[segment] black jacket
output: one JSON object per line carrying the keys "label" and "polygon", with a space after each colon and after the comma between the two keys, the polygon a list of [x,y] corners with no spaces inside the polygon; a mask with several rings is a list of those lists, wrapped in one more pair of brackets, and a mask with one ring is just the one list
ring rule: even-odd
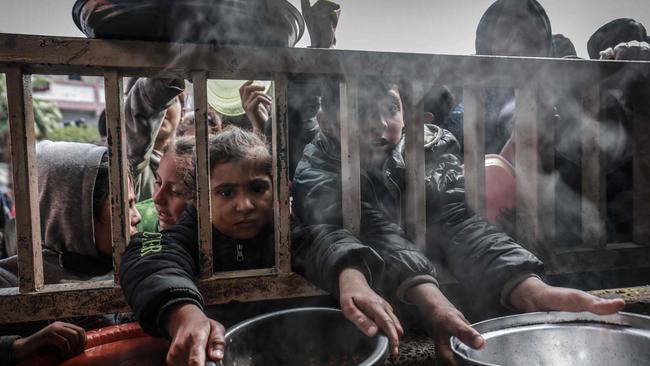
{"label": "black jacket", "polygon": [[[193,303],[202,308],[204,304],[203,298],[194,282],[199,273],[198,260],[198,242],[196,209],[190,205],[176,225],[159,233],[139,233],[133,237],[124,254],[120,269],[121,285],[125,296],[146,333],[160,336],[167,335],[165,324],[165,313],[172,305],[180,303]],[[291,233],[293,266],[295,271],[302,274],[321,288],[331,293],[338,293],[338,277],[340,270],[351,264],[357,264],[371,284],[375,277],[381,277],[384,265],[380,256],[367,246],[363,245],[348,232],[337,227],[329,225],[305,226],[294,224]],[[274,261],[273,231],[269,230],[250,240],[237,241],[224,235],[213,228],[213,267],[215,271],[230,271],[273,267]]]}
{"label": "black jacket", "polygon": [[[543,272],[543,265],[538,259],[470,210],[465,202],[463,166],[459,157],[458,144],[450,133],[432,125],[425,125],[425,168],[427,231],[427,247],[428,255],[445,263],[459,282],[480,297],[492,300],[498,299],[510,280]],[[397,289],[411,276],[422,274],[435,275],[435,270],[429,259],[417,251],[402,229],[405,203],[401,196],[405,188],[404,137],[381,168],[381,172],[373,175],[365,170],[361,171],[361,242],[370,246],[381,255],[386,264],[384,279],[387,286]],[[307,224],[331,224],[340,226],[342,222],[341,201],[340,152],[338,143],[321,132],[307,148],[294,176],[294,212],[298,218]]]}

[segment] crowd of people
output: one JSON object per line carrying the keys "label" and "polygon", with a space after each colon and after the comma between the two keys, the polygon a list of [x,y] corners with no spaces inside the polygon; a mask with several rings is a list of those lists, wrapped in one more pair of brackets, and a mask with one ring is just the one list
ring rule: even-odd
{"label": "crowd of people", "polygon": [[[505,233],[507,216],[491,224],[466,204],[463,174],[463,97],[451,86],[433,86],[424,101],[425,125],[426,252],[419,252],[404,231],[405,151],[404,118],[399,86],[386,79],[366,78],[360,83],[359,117],[361,161],[361,228],[358,236],[343,228],[342,214],[339,82],[325,78],[289,82],[289,151],[292,203],[291,243],[293,270],[327,291],[349,320],[368,336],[380,331],[389,337],[391,354],[397,355],[400,338],[414,326],[424,327],[434,337],[438,359],[453,364],[449,340],[452,335],[473,348],[485,347],[485,341],[439,288],[434,261],[443,263],[488,314],[559,310],[610,314],[622,309],[624,301],[599,299],[579,290],[546,285],[543,262]],[[203,365],[206,359],[217,361],[224,357],[224,327],[275,307],[296,306],[300,303],[236,303],[208,307],[195,282],[199,276],[194,125],[185,79],[132,78],[126,85],[124,109],[130,175],[127,181],[131,239],[119,268],[122,289],[136,319],[147,333],[172,339],[166,362],[171,365]],[[241,115],[227,116],[210,99],[208,152],[210,168],[213,268],[217,272],[272,267],[274,263],[273,186],[270,146],[272,100],[263,87],[247,81],[240,87]],[[107,147],[90,144],[42,141],[36,145],[45,284],[112,278]],[[629,72],[606,82],[599,123],[612,131],[612,140],[603,147],[608,181],[608,236],[613,241],[631,234],[631,123],[638,115],[647,116],[647,79]],[[564,36],[552,33],[551,22],[537,0],[497,0],[485,12],[476,31],[476,54],[517,56],[577,58],[574,45]],[[617,19],[596,30],[588,43],[590,58],[608,60],[650,60],[650,49],[645,28],[633,19]],[[0,365],[9,364],[37,348],[51,346],[68,356],[83,351],[84,329],[68,322],[56,322],[27,337],[8,336],[0,338]],[[486,151],[509,161],[515,170],[513,130],[517,126],[513,90],[488,89],[485,98]],[[313,6],[306,0],[302,4],[314,48],[334,47],[341,6],[327,0],[318,0]],[[574,93],[568,92],[539,106],[561,136],[578,137],[574,129],[588,117],[575,107],[583,101]],[[554,168],[564,185],[560,194],[580,196],[580,151],[564,139],[557,139]],[[0,287],[18,286],[17,256],[10,246],[2,245],[0,264]],[[11,220],[11,196],[2,196],[2,224]],[[116,314],[102,317],[103,325],[125,320]],[[570,224],[577,216],[573,210],[561,212]],[[105,137],[105,115],[99,129]]]}

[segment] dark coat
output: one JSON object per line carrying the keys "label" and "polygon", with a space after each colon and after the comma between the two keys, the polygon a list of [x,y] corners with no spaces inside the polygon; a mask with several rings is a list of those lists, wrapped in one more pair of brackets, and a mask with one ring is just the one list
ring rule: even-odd
{"label": "dark coat", "polygon": [[[176,225],[159,233],[139,233],[133,237],[124,254],[120,269],[121,283],[124,294],[145,332],[154,335],[166,335],[165,315],[172,305],[192,302],[203,309],[204,300],[195,283],[199,273],[198,260],[198,243],[196,209],[189,207]],[[330,225],[318,225],[310,226],[292,225],[291,239],[294,270],[302,274],[324,290],[333,293],[338,293],[338,272],[351,263],[358,264],[371,285],[374,278],[381,277],[384,265],[379,255],[353,237],[350,233]],[[213,267],[215,271],[230,271],[272,267],[274,263],[273,234],[270,230],[261,234],[256,238],[244,241],[237,241],[222,234],[213,228]],[[246,312],[245,305],[238,304],[240,312]]]}
{"label": "dark coat", "polygon": [[[450,133],[432,125],[425,125],[425,171],[428,256],[445,263],[460,282],[479,297],[498,299],[509,280],[531,274],[541,274],[544,266],[538,259],[470,210],[465,201],[463,166],[459,157],[458,144]],[[405,203],[401,195],[405,188],[404,137],[383,165],[381,172],[374,175],[364,169],[361,173],[361,242],[370,246],[381,255],[386,264],[384,281],[395,289],[411,275],[427,273],[435,276],[435,269],[428,258],[416,250],[414,244],[407,238],[403,229],[403,215]],[[294,212],[305,224],[342,224],[340,154],[338,143],[321,132],[307,148],[294,177]]]}

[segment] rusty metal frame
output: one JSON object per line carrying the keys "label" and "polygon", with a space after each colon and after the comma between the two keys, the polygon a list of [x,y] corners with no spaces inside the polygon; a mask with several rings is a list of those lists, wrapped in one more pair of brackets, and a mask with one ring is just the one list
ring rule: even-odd
{"label": "rusty metal frame", "polygon": [[[539,138],[536,87],[543,76],[545,84],[566,85],[583,89],[593,88],[601,79],[615,74],[625,68],[636,67],[647,75],[650,63],[470,56],[452,56],[331,50],[243,47],[218,47],[206,45],[87,39],[0,34],[0,72],[7,73],[16,197],[21,282],[20,289],[0,289],[0,323],[122,311],[127,309],[117,281],[59,285],[43,285],[38,214],[35,176],[33,119],[29,83],[31,74],[75,74],[104,76],[106,80],[107,116],[110,143],[111,195],[115,268],[127,242],[126,159],[124,140],[121,77],[146,76],[192,78],[195,86],[198,164],[202,168],[198,178],[200,217],[210,217],[209,168],[207,153],[207,111],[206,80],[212,78],[236,79],[255,78],[275,81],[275,102],[273,107],[274,207],[276,230],[276,263],[275,268],[213,274],[210,220],[199,221],[201,279],[199,283],[209,304],[323,294],[321,290],[291,271],[289,231],[288,147],[287,134],[287,76],[331,75],[343,80],[342,113],[350,123],[357,114],[358,77],[378,76],[418,82],[404,88],[406,116],[413,121],[406,132],[410,140],[422,141],[422,102],[417,85],[445,84],[463,87],[467,103],[465,137],[470,145],[483,146],[485,140],[482,120],[482,87],[508,87],[517,89],[518,115],[531,122],[515,134],[518,143],[537,145]],[[518,201],[531,210],[517,214],[518,225],[536,229],[518,232],[535,248],[539,237],[539,222],[545,203],[540,201],[537,157],[532,148],[529,153],[516,154],[517,164],[531,175],[517,180],[518,187],[533,186],[533,195],[518,194]],[[425,210],[421,199],[424,158],[421,150],[414,145],[407,149],[407,206],[415,215],[407,220],[407,233],[419,247],[425,246]],[[346,122],[341,125],[342,140],[347,143],[342,165],[345,189],[355,199],[347,204],[345,224],[355,233],[359,227],[358,189],[359,153],[351,147],[358,146],[359,132],[357,126]],[[484,150],[466,145],[466,181],[469,202],[480,212],[484,198]],[[585,244],[584,252],[590,259],[603,251],[602,242]],[[635,179],[645,183],[647,160],[635,162]],[[591,199],[601,202],[605,191],[595,186],[588,189]],[[632,244],[618,249],[647,255],[647,248]],[[597,230],[585,234],[585,238],[602,237],[602,231]],[[635,217],[645,218],[648,213],[637,207]],[[638,231],[637,238],[646,243],[646,233]],[[596,217],[602,217],[603,206],[597,205]],[[637,153],[646,154],[641,144],[637,144]],[[585,175],[585,183],[591,184],[590,176]],[[597,165],[594,157],[588,164]]]}

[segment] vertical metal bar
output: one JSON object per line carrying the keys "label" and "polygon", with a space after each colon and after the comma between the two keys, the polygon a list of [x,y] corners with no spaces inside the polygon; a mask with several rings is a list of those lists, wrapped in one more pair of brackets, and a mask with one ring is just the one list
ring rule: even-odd
{"label": "vertical metal bar", "polygon": [[[549,104],[545,103],[542,108],[538,108],[538,120],[537,127],[539,164],[538,195],[538,218],[539,232],[538,240],[540,247],[549,248],[556,242],[556,227],[555,223],[556,203],[556,194],[558,175],[555,174],[555,135],[557,119],[552,108]],[[553,95],[560,95],[564,90],[553,89]],[[535,100],[540,101],[539,94]],[[544,98],[545,102],[550,99]]]}
{"label": "vertical metal bar", "polygon": [[463,124],[464,136],[464,169],[465,179],[466,199],[469,205],[477,214],[484,215],[485,211],[485,115],[484,89],[473,87],[465,87],[463,90],[464,120]]}
{"label": "vertical metal bar", "polygon": [[290,206],[289,176],[288,119],[288,113],[287,78],[286,74],[274,74],[274,101],[272,111],[272,136],[274,187],[274,206],[275,242],[276,248],[275,253],[276,267],[280,273],[291,273],[290,232]]}
{"label": "vertical metal bar", "polygon": [[637,112],[633,114],[633,211],[633,239],[635,244],[644,245],[650,244],[650,139],[650,132],[648,132],[648,126],[650,122],[650,118],[647,114]]}
{"label": "vertical metal bar", "polygon": [[517,239],[530,250],[539,253],[540,248],[539,243],[540,234],[539,219],[539,211],[540,163],[538,145],[538,106],[535,92],[528,88],[519,88],[515,90],[516,100],[515,124],[514,129],[516,150],[515,157],[517,173],[516,178],[517,200],[516,225]]}
{"label": "vertical metal bar", "polygon": [[403,103],[405,127],[405,137],[406,145],[405,152],[406,174],[406,211],[405,224],[407,234],[421,252],[426,252],[426,196],[424,180],[425,176],[424,131],[424,112],[423,101],[424,95],[423,84],[418,82],[405,82],[400,85],[400,92]]}
{"label": "vertical metal bar", "polygon": [[107,71],[105,75],[105,102],[108,146],[109,156],[109,185],[111,208],[111,230],[113,249],[114,276],[116,283],[119,283],[119,268],[123,254],[130,236],[130,221],[128,203],[128,184],[134,184],[128,181],[126,144],[123,88],[123,80],[117,71]]}
{"label": "vertical metal bar", "polygon": [[35,142],[34,119],[31,84],[31,75],[26,75],[18,68],[12,68],[6,72],[12,163],[15,198],[18,268],[20,281],[19,288],[21,293],[35,291],[41,289],[44,283],[40,232],[41,232],[39,204],[37,171],[35,151]]}
{"label": "vertical metal bar", "polygon": [[604,159],[601,148],[602,128],[600,121],[601,88],[597,85],[592,87],[583,94],[583,103],[585,110],[585,117],[582,122],[582,200],[581,204],[582,228],[582,240],[584,245],[597,248],[604,248],[606,244],[605,216],[606,212],[606,173],[604,167]]}
{"label": "vertical metal bar", "polygon": [[199,261],[201,278],[210,278],[213,274],[213,260],[211,206],[210,168],[208,144],[209,129],[207,115],[208,111],[207,96],[207,78],[205,72],[193,72],[193,84],[195,116],[196,166],[196,191],[197,213],[199,245]]}
{"label": "vertical metal bar", "polygon": [[340,84],[340,100],[341,98],[340,113],[341,165],[342,194],[343,226],[357,237],[360,235],[361,200],[360,183],[360,162],[359,139],[359,117],[358,108],[359,84],[358,79],[353,77],[346,80]]}

